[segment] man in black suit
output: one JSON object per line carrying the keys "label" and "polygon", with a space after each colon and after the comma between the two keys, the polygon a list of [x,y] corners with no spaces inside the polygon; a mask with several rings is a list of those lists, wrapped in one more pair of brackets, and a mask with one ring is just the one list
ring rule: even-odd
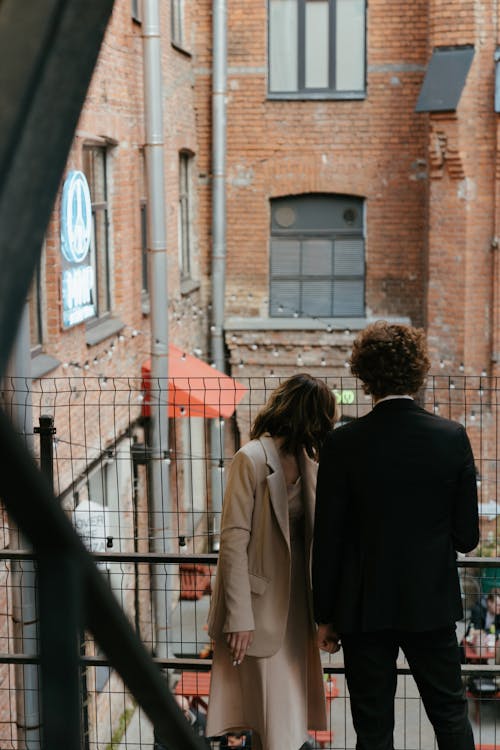
{"label": "man in black suit", "polygon": [[471,551],[479,541],[477,497],[474,460],[466,432],[460,424],[436,416],[420,408],[412,398],[422,386],[430,366],[423,332],[411,327],[380,322],[366,328],[355,340],[351,360],[351,372],[362,381],[365,392],[371,394],[375,403],[372,412],[333,431],[326,440],[319,464],[313,555],[313,591],[319,646],[332,653],[337,650],[339,635],[343,646],[346,678],[349,690],[354,727],[357,734],[357,750],[393,750],[394,702],[397,678],[396,663],[399,647],[405,653],[441,750],[475,750],[460,673],[460,655],[454,625],[463,615],[455,551]]}

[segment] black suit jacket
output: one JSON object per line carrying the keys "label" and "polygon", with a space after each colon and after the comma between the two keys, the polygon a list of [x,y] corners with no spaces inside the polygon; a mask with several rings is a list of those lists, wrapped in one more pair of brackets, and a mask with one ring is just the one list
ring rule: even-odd
{"label": "black suit jacket", "polygon": [[313,591],[316,622],[332,624],[341,633],[395,629],[418,632],[450,625],[463,616],[455,551],[471,551],[479,541],[477,494],[474,460],[468,438],[462,425],[429,413],[407,398],[379,402],[369,414],[331,432],[322,450],[318,475],[313,553]]}

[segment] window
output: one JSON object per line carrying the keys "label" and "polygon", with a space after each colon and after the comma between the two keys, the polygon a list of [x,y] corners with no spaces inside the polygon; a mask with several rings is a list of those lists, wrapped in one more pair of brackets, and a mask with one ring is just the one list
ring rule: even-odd
{"label": "window", "polygon": [[144,149],[140,151],[141,160],[141,187],[140,210],[141,249],[142,288],[143,297],[149,296],[149,279],[148,274],[149,272],[147,228],[147,196],[146,173],[146,163]]}
{"label": "window", "polygon": [[207,509],[206,473],[204,457],[206,453],[204,426],[204,420],[197,417],[188,417],[180,420],[181,424],[182,446],[183,455],[184,495],[183,509],[186,513],[186,525],[185,532],[187,536],[192,538],[196,535],[197,526]]}
{"label": "window", "polygon": [[109,314],[111,307],[110,274],[109,229],[108,193],[107,180],[107,151],[106,147],[84,147],[83,162],[84,171],[88,181],[92,206],[92,214],[93,222],[90,251],[92,268],[94,273],[94,301],[96,317],[100,318]]}
{"label": "window", "polygon": [[176,46],[184,47],[185,42],[184,17],[184,0],[172,0],[171,5],[171,25],[172,41]]}
{"label": "window", "polygon": [[42,300],[42,283],[41,276],[42,260],[45,256],[43,251],[37,263],[29,297],[30,319],[30,341],[32,353],[40,350],[43,342],[43,323]]}
{"label": "window", "polygon": [[365,0],[269,0],[269,91],[271,95],[296,95],[320,98],[325,95],[347,96],[363,94],[365,87]]}
{"label": "window", "polygon": [[140,24],[142,22],[141,7],[141,0],[131,0],[131,11],[132,19]]}
{"label": "window", "polygon": [[354,196],[308,195],[275,199],[271,201],[270,292],[270,315],[278,317],[364,317],[364,275],[363,200]]}
{"label": "window", "polygon": [[191,155],[186,152],[181,152],[179,158],[179,261],[182,279],[188,279],[192,278],[191,236],[191,202],[190,175]]}

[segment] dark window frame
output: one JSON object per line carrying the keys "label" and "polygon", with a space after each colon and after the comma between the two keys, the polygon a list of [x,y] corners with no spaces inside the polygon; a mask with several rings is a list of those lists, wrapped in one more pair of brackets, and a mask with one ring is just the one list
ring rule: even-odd
{"label": "dark window frame", "polygon": [[[318,318],[322,319],[335,318],[364,318],[366,313],[366,256],[364,220],[364,202],[361,203],[362,217],[361,227],[354,229],[337,227],[328,229],[280,228],[272,227],[269,239],[269,318]],[[332,245],[332,274],[305,274],[301,273],[279,274],[273,274],[273,241],[277,239],[288,239],[299,243],[300,263],[300,271],[302,270],[303,256],[303,242],[309,240],[328,240]],[[299,283],[300,308],[303,308],[303,287],[307,282],[316,281],[330,282],[331,286],[330,308],[331,313],[327,315],[312,314],[300,309],[284,309],[280,313],[278,304],[278,313],[273,308],[272,287],[273,281],[290,281]],[[335,253],[334,242],[340,239],[346,239],[361,240],[363,247],[363,274],[334,274]],[[362,310],[358,315],[348,311],[344,314],[334,313],[334,285],[336,281],[362,281]],[[354,200],[359,201],[358,197],[352,196]],[[271,200],[271,212],[273,208],[273,201]],[[337,196],[343,199],[349,196]],[[336,195],[329,196],[334,200]],[[300,196],[289,196],[295,198]]]}
{"label": "dark window frame", "polygon": [[192,193],[191,178],[193,153],[185,149],[179,152],[179,249],[180,273],[182,282],[193,278],[192,249]]}
{"label": "dark window frame", "polygon": [[43,327],[44,323],[43,308],[42,264],[44,261],[45,253],[43,248],[35,268],[30,295],[30,349],[33,356],[43,351],[44,333]]}
{"label": "dark window frame", "polygon": [[329,12],[329,40],[328,44],[329,56],[328,70],[329,74],[329,86],[324,88],[305,88],[305,41],[306,25],[305,21],[306,11],[306,3],[313,0],[297,0],[298,8],[297,31],[298,35],[297,60],[298,67],[297,76],[297,91],[275,91],[270,89],[271,73],[270,42],[271,42],[270,11],[271,0],[267,0],[268,13],[267,34],[267,68],[268,84],[267,99],[362,99],[366,98],[367,84],[367,0],[364,1],[364,52],[363,61],[364,73],[363,88],[350,90],[336,90],[336,41],[335,37],[337,6],[337,0],[328,0]]}
{"label": "dark window frame", "polygon": [[[83,145],[83,159],[84,169],[89,185],[91,200],[93,225],[92,240],[95,246],[90,248],[91,256],[91,261],[94,267],[95,277],[95,305],[96,315],[86,321],[87,328],[98,324],[112,315],[111,285],[110,240],[110,228],[109,187],[108,172],[109,148],[105,145],[97,145],[93,143]],[[86,158],[90,151],[102,158],[103,166],[103,183],[104,200],[96,201],[93,195],[93,181],[86,169]],[[100,219],[104,222],[104,235],[105,249],[101,250],[96,231],[98,211]],[[103,280],[100,267],[100,253],[104,253],[104,280]],[[101,309],[101,289],[104,281],[105,286],[104,295],[105,309]]]}
{"label": "dark window frame", "polygon": [[171,44],[182,51],[184,51],[185,45],[185,7],[184,0],[171,0]]}
{"label": "dark window frame", "polygon": [[141,192],[139,205],[140,217],[141,256],[141,290],[143,301],[149,300],[149,266],[148,243],[148,205],[147,196],[148,192],[147,187],[146,162],[146,157],[144,148],[139,149],[141,184]]}
{"label": "dark window frame", "polygon": [[141,199],[140,204],[140,219],[141,241],[141,292],[144,297],[149,297],[149,262],[147,236],[147,203],[146,199]]}
{"label": "dark window frame", "polygon": [[142,13],[141,0],[131,0],[131,16],[133,20],[137,23],[142,24]]}

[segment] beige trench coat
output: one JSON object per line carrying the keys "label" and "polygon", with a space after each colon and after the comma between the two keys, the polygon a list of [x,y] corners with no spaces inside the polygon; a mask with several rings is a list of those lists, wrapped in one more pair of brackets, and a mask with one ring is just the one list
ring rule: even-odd
{"label": "beige trench coat", "polygon": [[[254,630],[253,641],[248,651],[249,656],[270,657],[282,646],[287,620],[290,591],[290,551],[287,489],[278,453],[272,438],[265,436],[248,443],[235,454],[229,473],[222,514],[220,555],[208,621],[209,635],[216,640],[223,633],[248,630]],[[307,687],[311,726],[316,712],[320,727],[324,722],[324,696],[322,672],[317,646],[311,635],[316,629],[313,621],[310,570],[317,464],[304,454],[300,460],[305,513],[306,566],[308,575],[310,632],[303,635],[309,640],[309,683]]]}

